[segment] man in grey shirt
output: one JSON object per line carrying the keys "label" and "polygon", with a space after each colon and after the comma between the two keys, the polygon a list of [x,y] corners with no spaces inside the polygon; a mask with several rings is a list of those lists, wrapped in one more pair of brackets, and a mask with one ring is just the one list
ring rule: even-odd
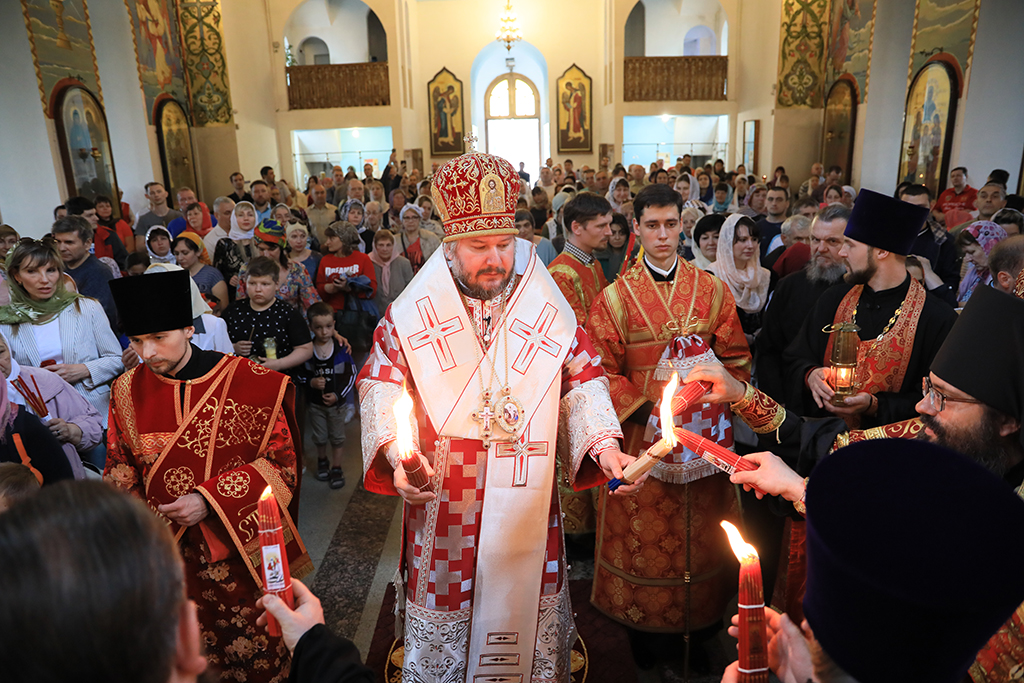
{"label": "man in grey shirt", "polygon": [[173,220],[182,216],[181,212],[170,208],[167,203],[168,194],[162,183],[155,181],[145,184],[146,196],[150,205],[150,211],[139,215],[134,226],[135,240],[135,251],[146,252],[145,240],[147,231],[154,226],[159,225],[165,227]]}

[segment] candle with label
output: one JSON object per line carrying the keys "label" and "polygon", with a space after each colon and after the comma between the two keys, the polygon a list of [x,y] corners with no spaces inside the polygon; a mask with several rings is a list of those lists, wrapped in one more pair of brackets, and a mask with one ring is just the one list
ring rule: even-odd
{"label": "candle with label", "polygon": [[736,527],[723,519],[721,525],[728,535],[730,544],[740,563],[738,607],[739,611],[739,682],[744,683],[768,683],[769,675],[767,644],[767,632],[764,611],[763,586],[758,554],[755,548],[744,541]]}
{"label": "candle with label", "polygon": [[[285,546],[279,508],[269,484],[259,498],[257,507],[262,561],[263,589],[265,593],[273,593],[285,602],[289,608],[294,608],[294,603],[290,572]],[[281,637],[280,623],[267,611],[268,631],[271,636]]]}
{"label": "candle with label", "polygon": [[399,456],[403,469],[410,484],[422,492],[431,490],[431,485],[422,466],[419,454],[413,448],[412,425],[411,421],[413,402],[410,395],[404,386],[402,394],[396,402],[393,408],[396,421],[396,442],[399,452]]}

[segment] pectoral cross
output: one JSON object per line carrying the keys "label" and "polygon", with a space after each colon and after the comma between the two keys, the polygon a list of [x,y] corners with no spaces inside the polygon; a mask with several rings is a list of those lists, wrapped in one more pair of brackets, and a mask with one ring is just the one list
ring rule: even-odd
{"label": "pectoral cross", "polygon": [[483,404],[481,409],[472,413],[471,418],[480,423],[481,435],[484,448],[489,449],[493,426],[496,416],[492,409],[490,392],[483,392],[482,399]]}

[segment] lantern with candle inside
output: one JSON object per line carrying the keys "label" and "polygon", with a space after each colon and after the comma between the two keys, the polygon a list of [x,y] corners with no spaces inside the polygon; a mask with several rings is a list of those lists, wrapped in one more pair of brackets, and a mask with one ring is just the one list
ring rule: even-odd
{"label": "lantern with candle inside", "polygon": [[[259,498],[257,507],[262,561],[262,569],[264,593],[272,593],[284,601],[290,608],[294,608],[294,604],[289,565],[286,553],[279,508],[270,486],[267,486]],[[282,635],[280,625],[270,612],[267,611],[268,631],[271,636],[279,637]]]}
{"label": "lantern with candle inside", "polygon": [[412,426],[411,419],[413,404],[412,398],[404,386],[402,393],[396,402],[393,409],[396,421],[396,442],[399,452],[399,458],[409,484],[423,492],[431,490],[431,485],[423,469],[420,457],[413,445]]}
{"label": "lantern with candle inside", "polygon": [[755,548],[745,542],[736,527],[723,519],[721,525],[726,532],[731,546],[740,564],[738,605],[739,613],[739,680],[743,683],[768,683],[769,675],[767,644],[767,632],[764,611],[763,587],[758,555]]}
{"label": "lantern with candle inside", "polygon": [[832,370],[832,386],[835,393],[832,399],[832,405],[844,405],[844,399],[857,393],[856,377],[858,360],[858,352],[860,341],[858,334],[860,327],[850,322],[843,322],[839,324],[831,326],[832,342],[832,349],[830,363]]}
{"label": "lantern with candle inside", "polygon": [[[672,452],[676,445],[674,426],[673,400],[679,381],[678,373],[673,373],[664,389],[660,405],[660,419],[662,430],[662,438],[650,446],[643,455],[625,468],[621,479],[612,479],[608,485],[610,491],[615,491],[620,485],[633,483],[653,468],[655,464],[665,456]],[[701,390],[700,397],[707,391]]]}

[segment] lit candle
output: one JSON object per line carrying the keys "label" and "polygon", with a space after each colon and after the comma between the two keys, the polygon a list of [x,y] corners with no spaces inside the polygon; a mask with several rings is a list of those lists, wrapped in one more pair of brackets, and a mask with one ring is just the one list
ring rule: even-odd
{"label": "lit candle", "polygon": [[674,426],[674,415],[684,410],[695,401],[703,397],[713,386],[701,381],[685,384],[680,396],[674,396],[679,383],[678,373],[673,373],[663,392],[660,408],[660,417],[662,428],[662,438],[651,446],[643,455],[624,469],[622,479],[614,479],[609,482],[609,490],[614,491],[621,485],[633,483],[653,468],[655,464],[674,449],[677,442]]}
{"label": "lit candle", "polygon": [[[685,429],[675,429],[675,436],[685,447],[691,450],[704,459],[730,475],[738,471],[750,471],[758,469],[757,464],[745,459],[733,452],[713,442]],[[752,487],[757,491],[765,493],[756,487]]]}
{"label": "lit candle", "polygon": [[[277,502],[269,484],[260,496],[257,506],[261,549],[264,592],[275,594],[287,604],[289,608],[294,608],[294,604],[289,565],[285,549],[282,526]],[[269,635],[278,637],[282,635],[279,623],[268,610],[267,615]]]}
{"label": "lit candle", "polygon": [[736,527],[723,519],[721,525],[728,535],[730,544],[740,564],[738,605],[739,611],[739,680],[743,683],[768,683],[769,673],[767,650],[767,635],[764,611],[763,587],[758,554],[755,548],[745,542]]}
{"label": "lit candle", "polygon": [[396,441],[399,451],[399,458],[409,483],[422,492],[431,490],[430,482],[423,469],[421,461],[413,446],[411,415],[413,407],[413,402],[407,390],[403,387],[402,394],[396,402],[393,409],[396,421]]}

